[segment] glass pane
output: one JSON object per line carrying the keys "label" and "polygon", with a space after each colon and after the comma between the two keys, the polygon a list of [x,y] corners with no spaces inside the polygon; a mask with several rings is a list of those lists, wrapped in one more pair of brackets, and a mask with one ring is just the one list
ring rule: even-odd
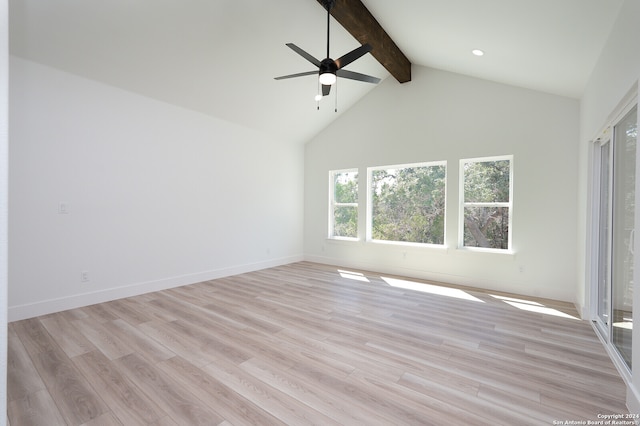
{"label": "glass pane", "polygon": [[341,237],[357,238],[357,208],[354,206],[337,206],[334,210],[334,222],[333,226],[334,236]]}
{"label": "glass pane", "polygon": [[371,191],[372,195],[372,238],[378,240],[423,243],[428,244],[444,244],[445,202],[445,187],[446,165],[437,165],[395,169],[373,170],[372,175]]}
{"label": "glass pane", "polygon": [[509,208],[505,207],[464,207],[464,246],[469,247],[478,247],[500,249],[508,249],[509,217]]}
{"label": "glass pane", "polygon": [[358,172],[341,172],[339,173],[335,173],[334,178],[334,201],[337,203],[357,203],[358,199]]}
{"label": "glass pane", "polygon": [[510,160],[500,160],[498,161],[488,161],[470,162],[464,163],[464,203],[482,203],[509,202],[510,170]]}
{"label": "glass pane", "polygon": [[614,186],[612,276],[612,341],[629,367],[631,368],[632,358],[631,354],[633,293],[635,213],[635,185],[637,122],[635,107],[614,129],[614,153],[615,157],[614,176]]}
{"label": "glass pane", "polygon": [[610,311],[610,286],[609,263],[609,240],[610,242],[609,229],[610,220],[609,211],[609,198],[610,150],[611,144],[608,142],[600,147],[599,201],[598,245],[598,304],[597,310],[598,316],[604,325],[608,334],[608,330]]}

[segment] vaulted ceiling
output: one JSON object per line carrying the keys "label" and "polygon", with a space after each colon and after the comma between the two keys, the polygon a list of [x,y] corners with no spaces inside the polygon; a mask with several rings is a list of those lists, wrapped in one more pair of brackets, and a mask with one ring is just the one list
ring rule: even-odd
{"label": "vaulted ceiling", "polygon": [[[316,0],[280,0],[272,2],[261,0],[10,0],[10,51],[13,55],[242,125],[284,140],[305,142],[374,88],[371,84],[341,79],[338,84],[337,113],[334,93],[316,105],[317,79],[313,76],[276,82],[275,76],[313,70],[313,66],[285,46],[290,41],[322,60],[326,52],[326,13]],[[624,0],[361,0],[367,8],[414,66],[426,66],[579,99]],[[331,27],[331,57],[336,58],[358,46],[359,42],[332,18]],[[385,78],[390,74],[370,53],[348,66],[350,70]],[[486,54],[480,58],[471,54],[471,49],[482,49]],[[401,84],[392,78],[380,84]]]}

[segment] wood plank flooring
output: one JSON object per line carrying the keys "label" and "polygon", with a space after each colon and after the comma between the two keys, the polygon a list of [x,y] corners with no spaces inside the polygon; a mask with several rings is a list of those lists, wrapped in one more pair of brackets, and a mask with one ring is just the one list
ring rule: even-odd
{"label": "wood plank flooring", "polygon": [[9,328],[8,408],[9,425],[305,425],[550,425],[555,420],[598,420],[598,414],[626,413],[624,384],[587,321],[579,321],[571,304],[436,285],[360,271],[344,271],[331,266],[302,262],[10,323]]}

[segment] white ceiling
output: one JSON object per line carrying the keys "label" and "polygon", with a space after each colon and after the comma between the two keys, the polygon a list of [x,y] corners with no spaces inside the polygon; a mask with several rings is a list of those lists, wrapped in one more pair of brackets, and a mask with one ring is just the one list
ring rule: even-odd
{"label": "white ceiling", "polygon": [[[339,79],[336,115],[334,94],[320,102],[320,111],[316,110],[317,79],[312,76],[276,81],[272,77],[315,69],[312,65],[284,45],[293,42],[319,59],[324,57],[326,46],[326,11],[314,0],[10,0],[10,51],[14,55],[245,126],[281,139],[305,142],[376,86],[370,84]],[[414,65],[427,66],[579,99],[624,0],[362,0]],[[335,58],[359,46],[357,42],[332,18],[331,56]],[[384,78],[390,75],[370,54],[349,65],[348,69]],[[469,52],[475,48],[484,49],[485,57],[475,57]]]}

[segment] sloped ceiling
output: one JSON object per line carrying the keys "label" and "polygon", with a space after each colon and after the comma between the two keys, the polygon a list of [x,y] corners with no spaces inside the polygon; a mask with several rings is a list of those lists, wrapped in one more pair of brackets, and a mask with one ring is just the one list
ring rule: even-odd
{"label": "sloped ceiling", "polygon": [[[229,121],[290,141],[306,142],[366,94],[374,85],[341,79],[338,84],[337,102],[334,93],[320,102],[320,110],[316,110],[317,79],[313,76],[275,82],[275,76],[313,70],[313,66],[285,46],[290,41],[322,60],[326,48],[326,11],[314,0],[109,0],[10,0],[10,51],[13,55]],[[365,5],[414,65],[431,67],[579,99],[624,0],[380,0],[362,0]],[[358,46],[358,42],[333,20],[331,30],[331,56],[336,58]],[[351,70],[387,79],[389,74],[370,54],[347,66]],[[470,53],[475,48],[486,50],[484,57],[475,57]],[[393,80],[384,84],[400,84]]]}

